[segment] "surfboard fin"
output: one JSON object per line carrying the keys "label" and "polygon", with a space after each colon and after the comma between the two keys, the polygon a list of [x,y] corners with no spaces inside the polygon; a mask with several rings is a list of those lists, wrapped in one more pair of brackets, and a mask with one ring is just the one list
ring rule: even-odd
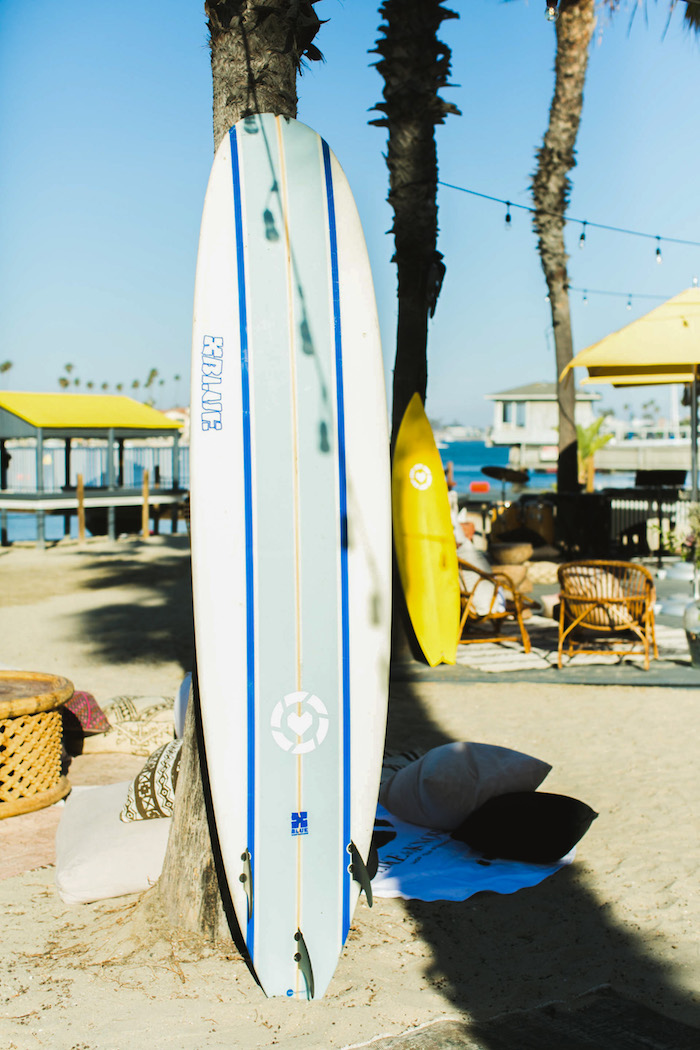
{"label": "surfboard fin", "polygon": [[373,895],[371,885],[371,880],[366,866],[358,850],[352,841],[347,848],[347,850],[351,857],[351,862],[347,870],[352,874],[353,880],[357,882],[365,893],[368,905],[373,907]]}
{"label": "surfboard fin", "polygon": [[247,899],[247,921],[250,922],[253,911],[253,884],[250,852],[247,850],[240,855],[243,863],[243,871],[239,876],[239,880],[243,885]]}
{"label": "surfboard fin", "polygon": [[315,987],[312,967],[309,954],[301,931],[298,929],[294,936],[298,949],[294,956],[294,960],[297,962],[305,981],[308,999],[313,999]]}

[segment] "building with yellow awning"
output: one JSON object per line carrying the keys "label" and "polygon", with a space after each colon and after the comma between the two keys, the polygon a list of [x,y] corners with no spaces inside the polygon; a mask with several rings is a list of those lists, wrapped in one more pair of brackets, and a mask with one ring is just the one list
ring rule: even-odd
{"label": "building with yellow awning", "polygon": [[698,375],[700,371],[700,288],[693,286],[672,297],[648,313],[578,353],[562,372],[562,377],[574,367],[586,367],[589,378],[582,380],[582,385],[610,384],[616,387],[654,385],[674,383],[691,384],[691,489],[693,502],[698,499],[698,424]]}
{"label": "building with yellow awning", "polygon": [[[31,510],[37,514],[38,542],[43,545],[43,513],[67,509],[58,504],[76,498],[70,495],[71,455],[73,441],[91,439],[107,443],[107,476],[104,496],[90,496],[91,504],[108,508],[109,534],[114,535],[114,507],[138,504],[138,497],[124,489],[124,444],[126,440],[165,438],[172,444],[172,488],[159,493],[160,502],[180,501],[179,454],[180,424],[154,408],[126,396],[60,393],[0,392],[0,510]],[[6,447],[8,442],[32,438],[36,448],[36,488],[34,492],[8,493],[8,464],[10,457]],[[64,442],[66,483],[60,492],[46,492],[44,484],[44,441],[57,438]]]}

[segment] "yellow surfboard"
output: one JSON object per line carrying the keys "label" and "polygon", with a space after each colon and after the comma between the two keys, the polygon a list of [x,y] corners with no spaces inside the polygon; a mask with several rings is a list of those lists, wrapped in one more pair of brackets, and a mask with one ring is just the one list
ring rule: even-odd
{"label": "yellow surfboard", "polygon": [[434,666],[440,663],[455,664],[458,641],[460,606],[457,557],[443,465],[419,395],[415,393],[406,410],[397,435],[392,467],[392,501],[394,542],[398,566],[408,610],[416,637],[429,665]]}

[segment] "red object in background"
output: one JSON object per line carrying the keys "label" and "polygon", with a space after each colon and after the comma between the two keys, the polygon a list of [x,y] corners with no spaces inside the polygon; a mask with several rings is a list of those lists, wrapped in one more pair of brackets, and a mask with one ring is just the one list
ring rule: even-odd
{"label": "red object in background", "polygon": [[481,494],[488,493],[490,489],[490,485],[488,481],[471,481],[469,487],[470,493],[477,493]]}

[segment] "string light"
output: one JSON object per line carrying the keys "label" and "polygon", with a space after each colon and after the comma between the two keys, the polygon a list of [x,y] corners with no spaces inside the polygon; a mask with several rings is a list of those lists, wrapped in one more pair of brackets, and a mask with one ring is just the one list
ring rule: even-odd
{"label": "string light", "polygon": [[579,240],[579,249],[583,249],[585,245],[586,239],[586,229],[587,223],[585,220],[582,224],[582,231]]}
{"label": "string light", "polygon": [[558,0],[547,0],[547,5],[545,11],[545,18],[550,22],[554,22],[558,19],[559,15],[557,6]]}
{"label": "string light", "polygon": [[589,296],[594,295],[622,298],[626,299],[626,309],[632,309],[632,301],[636,299],[644,300],[665,301],[669,299],[670,295],[665,295],[642,293],[635,293],[606,290],[583,288],[569,285],[566,289],[570,292],[581,292],[583,297],[583,302],[588,302]]}
{"label": "string light", "polygon": [[[662,262],[660,246],[662,242],[700,248],[700,241],[661,236],[637,230],[628,229],[581,219],[565,214],[563,217],[565,222],[580,224],[583,227],[591,226],[592,228],[633,236],[656,240],[657,244],[656,258],[658,262]],[[454,184],[439,180],[438,184],[444,187],[514,208],[535,214],[537,210],[533,207],[508,201]],[[558,212],[545,210],[541,210],[540,214],[546,214],[558,216]],[[581,238],[579,238],[579,246],[581,243]]]}
{"label": "string light", "polygon": [[510,228],[512,219],[510,211],[511,203],[508,201],[506,201],[506,208],[505,223],[508,229]]}

